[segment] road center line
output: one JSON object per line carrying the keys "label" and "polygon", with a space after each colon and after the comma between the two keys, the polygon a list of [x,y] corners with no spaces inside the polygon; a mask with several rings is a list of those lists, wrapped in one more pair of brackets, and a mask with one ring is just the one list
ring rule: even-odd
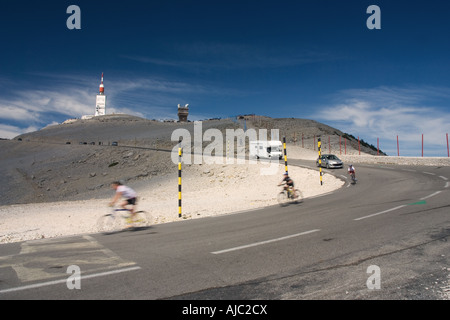
{"label": "road center line", "polygon": [[298,237],[304,235],[309,234],[320,231],[320,229],[316,229],[312,230],[287,236],[269,240],[254,243],[246,245],[236,247],[222,250],[213,252],[210,253],[215,254],[220,254],[228,252],[235,251],[251,247],[253,247],[266,244],[280,241],[292,238]]}
{"label": "road center line", "polygon": [[[67,282],[67,279],[63,279],[59,280],[51,281],[29,285],[18,287],[8,289],[0,290],[0,294],[31,289],[54,285],[65,283]],[[81,280],[98,277],[121,273],[131,271],[142,269],[140,267],[136,266],[134,267],[133,267],[122,269],[115,270],[99,273],[89,275],[85,275],[81,274],[80,277]],[[71,275],[69,274],[66,276],[68,277]]]}
{"label": "road center line", "polygon": [[440,191],[436,191],[438,192],[434,192],[434,193],[420,199],[420,200],[424,200],[432,197],[442,192]]}
{"label": "road center line", "polygon": [[402,205],[400,206],[383,211],[376,213],[365,216],[358,218],[354,219],[354,221],[358,221],[361,220],[375,216],[379,215],[396,210],[400,209],[406,206],[407,205]]}

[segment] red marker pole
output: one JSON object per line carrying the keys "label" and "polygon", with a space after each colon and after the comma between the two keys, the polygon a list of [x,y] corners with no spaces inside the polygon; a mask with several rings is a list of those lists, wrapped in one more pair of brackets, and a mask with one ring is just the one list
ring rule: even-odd
{"label": "red marker pole", "polygon": [[359,135],[358,137],[358,144],[359,156],[361,154],[360,141]]}
{"label": "red marker pole", "polygon": [[424,156],[423,152],[424,146],[424,136],[422,133],[422,158]]}
{"label": "red marker pole", "polygon": [[446,133],[447,147],[448,158],[449,157],[450,157],[449,141],[448,137],[448,133]]}
{"label": "red marker pole", "polygon": [[379,155],[379,138],[377,138],[377,155]]}
{"label": "red marker pole", "polygon": [[320,180],[320,184],[323,185],[322,175],[321,154],[321,139],[319,136],[318,141],[318,146],[319,164]]}

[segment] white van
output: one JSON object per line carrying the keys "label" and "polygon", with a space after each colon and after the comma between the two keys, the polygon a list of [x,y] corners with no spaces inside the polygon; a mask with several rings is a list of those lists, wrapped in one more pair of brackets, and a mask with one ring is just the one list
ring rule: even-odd
{"label": "white van", "polygon": [[261,158],[276,159],[282,159],[282,150],[283,150],[281,141],[250,141],[249,153],[251,158],[252,157],[257,159]]}

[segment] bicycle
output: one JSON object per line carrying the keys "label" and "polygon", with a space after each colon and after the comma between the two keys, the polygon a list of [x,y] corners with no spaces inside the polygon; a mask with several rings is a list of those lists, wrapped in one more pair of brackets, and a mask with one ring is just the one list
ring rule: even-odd
{"label": "bicycle", "polygon": [[350,183],[355,184],[356,184],[357,180],[356,177],[355,172],[349,172],[349,173],[351,177],[352,182]]}
{"label": "bicycle", "polygon": [[116,208],[111,208],[111,212],[102,216],[98,219],[97,224],[98,231],[104,232],[108,232],[127,229],[134,230],[141,228],[146,227],[150,225],[152,220],[150,214],[145,211],[136,211],[133,219],[131,216],[130,209]]}
{"label": "bicycle", "polygon": [[303,200],[303,196],[302,192],[298,189],[293,189],[290,187],[282,191],[277,195],[277,199],[278,203],[282,206],[284,206],[291,202],[294,203],[301,203]]}

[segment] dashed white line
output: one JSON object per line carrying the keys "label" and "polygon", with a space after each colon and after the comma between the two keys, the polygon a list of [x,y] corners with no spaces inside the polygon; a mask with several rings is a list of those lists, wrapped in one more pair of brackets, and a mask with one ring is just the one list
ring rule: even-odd
{"label": "dashed white line", "polygon": [[357,221],[372,217],[376,216],[389,212],[400,209],[406,206],[407,205],[402,205],[400,206],[383,211],[376,213],[365,216],[358,218],[354,219],[354,221]]}
{"label": "dashed white line", "polygon": [[211,252],[213,254],[220,254],[239,250],[248,248],[262,245],[280,241],[304,235],[309,234],[320,231],[320,229],[316,229],[312,230],[287,236],[269,240],[254,243],[240,246],[222,250]]}
{"label": "dashed white line", "polygon": [[442,180],[448,181],[448,178],[443,176],[439,176],[439,178],[444,179]]}
{"label": "dashed white line", "polygon": [[428,175],[431,175],[435,176],[436,174],[435,173],[427,172],[421,172]]}
{"label": "dashed white line", "polygon": [[442,192],[443,191],[436,191],[438,192],[434,192],[434,193],[422,198],[420,198],[420,200],[424,200],[432,197]]}

